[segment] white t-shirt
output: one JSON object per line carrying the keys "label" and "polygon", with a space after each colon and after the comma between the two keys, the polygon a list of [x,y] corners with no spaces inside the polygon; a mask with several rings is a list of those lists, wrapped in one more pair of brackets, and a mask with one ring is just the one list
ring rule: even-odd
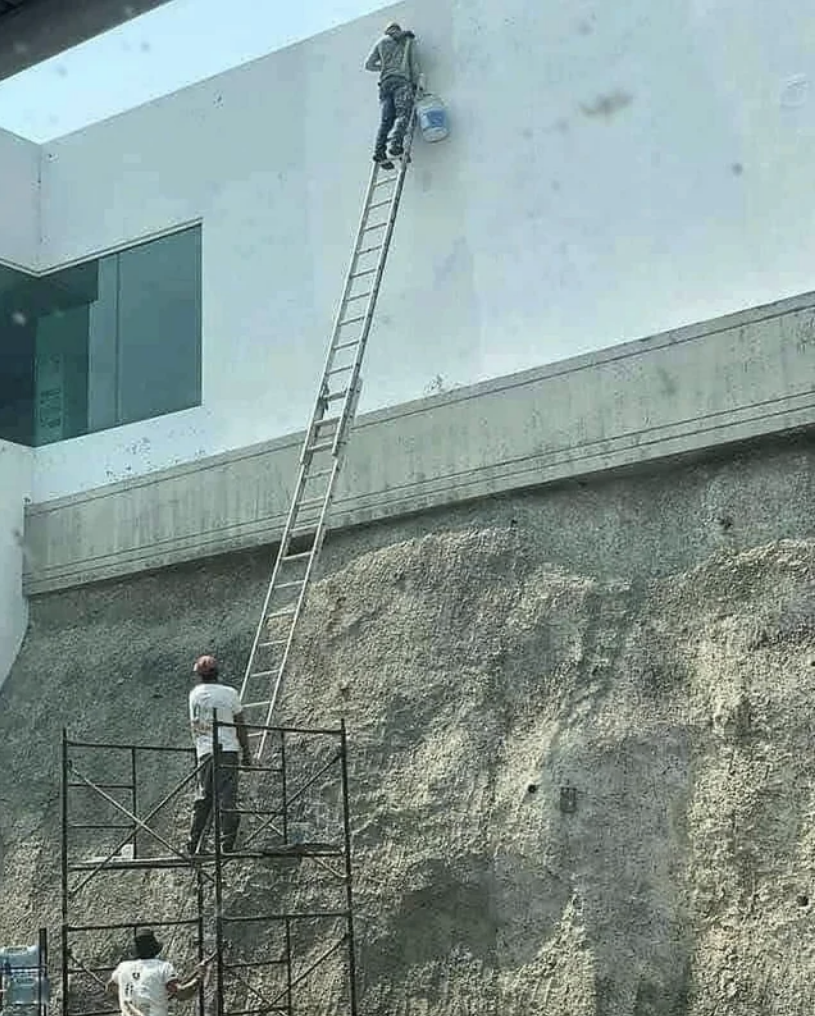
{"label": "white t-shirt", "polygon": [[125,1016],[134,1016],[133,1012],[126,1003],[131,1003],[145,1016],[168,1016],[168,983],[179,980],[173,965],[156,957],[151,959],[142,959],[120,962],[111,975],[111,980],[118,985],[121,1014]]}
{"label": "white t-shirt", "polygon": [[[242,712],[242,705],[237,691],[233,687],[215,682],[202,683],[193,688],[189,696],[189,713],[192,732],[198,758],[212,754],[213,742],[213,711],[217,710],[219,723],[233,724],[235,716]],[[223,751],[239,752],[239,744],[235,727],[220,727],[219,732],[219,742]]]}

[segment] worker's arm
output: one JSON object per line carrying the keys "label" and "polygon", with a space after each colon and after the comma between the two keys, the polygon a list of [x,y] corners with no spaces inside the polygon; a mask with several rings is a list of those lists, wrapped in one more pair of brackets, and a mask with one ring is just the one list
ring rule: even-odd
{"label": "worker's arm", "polygon": [[208,964],[203,961],[197,968],[190,980],[184,983],[180,983],[175,979],[171,980],[167,985],[168,995],[177,1000],[181,1001],[185,1001],[195,996],[200,985],[205,981]]}
{"label": "worker's arm", "polygon": [[169,983],[167,987],[169,995],[173,998],[180,1001],[185,1001],[191,998],[197,993],[198,987],[200,982],[196,976],[185,983],[179,984],[177,981]]}
{"label": "worker's arm", "polygon": [[234,720],[237,737],[241,748],[242,760],[242,764],[247,765],[251,765],[251,752],[247,730],[243,713],[239,712],[234,715]]}
{"label": "worker's arm", "polygon": [[381,55],[379,49],[379,43],[377,43],[371,51],[365,62],[365,69],[369,71],[376,72],[380,70],[382,65]]}

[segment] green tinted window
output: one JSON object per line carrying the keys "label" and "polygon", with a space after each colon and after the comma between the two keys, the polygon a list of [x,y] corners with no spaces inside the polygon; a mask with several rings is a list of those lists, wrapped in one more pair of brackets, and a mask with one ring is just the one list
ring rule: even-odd
{"label": "green tinted window", "polygon": [[198,405],[201,394],[201,228],[197,227],[37,279],[0,266],[0,438],[26,444],[40,445]]}

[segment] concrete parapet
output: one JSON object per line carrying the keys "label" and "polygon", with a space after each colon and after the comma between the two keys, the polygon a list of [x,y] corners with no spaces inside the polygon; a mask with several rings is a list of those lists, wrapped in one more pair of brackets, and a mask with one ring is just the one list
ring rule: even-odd
{"label": "concrete parapet", "polygon": [[[346,527],[472,499],[692,453],[815,425],[815,294],[808,294],[543,367],[359,417],[332,513],[332,528]],[[34,594],[276,541],[283,524],[302,436],[298,434],[31,507],[27,514],[26,534],[29,553],[24,590]]]}

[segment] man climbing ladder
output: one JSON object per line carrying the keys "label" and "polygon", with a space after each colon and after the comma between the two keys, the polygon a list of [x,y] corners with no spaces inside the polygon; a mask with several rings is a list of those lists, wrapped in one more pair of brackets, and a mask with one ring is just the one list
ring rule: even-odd
{"label": "man climbing ladder", "polygon": [[[386,26],[383,37],[376,42],[365,63],[366,70],[379,73],[379,92],[381,115],[373,159],[387,169],[393,168],[390,160],[402,156],[404,149],[404,139],[409,125],[416,93],[423,85],[416,49],[415,36],[412,31],[402,29],[398,23],[392,22]],[[391,129],[393,130],[390,151],[385,150]]]}
{"label": "man climbing ladder", "polygon": [[[382,116],[376,154],[365,195],[359,224],[311,417],[305,433],[289,508],[240,691],[242,707],[255,724],[256,710],[263,710],[265,726],[270,724],[282,688],[290,652],[329,521],[329,515],[361,389],[361,370],[410,160],[409,155],[413,137],[415,88],[424,88],[413,45],[413,34],[392,23],[367,59],[366,66],[381,73]],[[395,131],[390,153],[403,156],[397,169],[387,159],[385,147],[391,126]],[[253,731],[259,741],[252,756],[261,761],[269,731]]]}

